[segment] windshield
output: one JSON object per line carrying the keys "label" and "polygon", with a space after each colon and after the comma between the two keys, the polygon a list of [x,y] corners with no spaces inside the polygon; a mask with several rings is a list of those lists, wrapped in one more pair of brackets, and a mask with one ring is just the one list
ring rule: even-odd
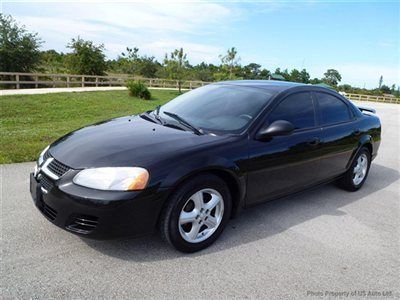
{"label": "windshield", "polygon": [[218,133],[238,133],[244,130],[260,112],[265,105],[271,98],[273,94],[271,92],[255,88],[231,85],[207,85],[196,89],[181,95],[164,105],[160,109],[160,115],[164,118],[171,118],[162,112],[177,114],[194,126],[203,130]]}

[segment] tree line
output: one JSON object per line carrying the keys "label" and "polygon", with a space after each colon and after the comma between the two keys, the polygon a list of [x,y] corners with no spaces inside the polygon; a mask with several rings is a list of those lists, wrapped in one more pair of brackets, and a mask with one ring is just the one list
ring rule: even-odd
{"label": "tree line", "polygon": [[241,66],[239,53],[235,47],[228,49],[226,53],[219,55],[220,64],[215,64],[203,62],[194,65],[189,62],[188,55],[183,48],[178,48],[170,53],[166,53],[164,59],[159,61],[153,56],[141,54],[138,47],[128,47],[115,59],[107,59],[104,45],[80,38],[74,38],[66,45],[70,52],[64,53],[53,50],[40,51],[43,42],[37,33],[28,32],[25,26],[20,26],[11,16],[0,14],[0,71],[13,72],[38,72],[94,75],[117,74],[128,74],[140,77],[151,78],[164,78],[177,80],[179,85],[185,80],[214,81],[248,79],[276,79],[303,83],[318,84],[324,83],[336,89],[347,92],[375,94],[390,93],[399,96],[399,88],[394,85],[390,86],[383,84],[383,76],[380,77],[378,87],[371,90],[357,88],[347,84],[341,84],[342,77],[338,70],[328,69],[322,78],[312,78],[305,68],[301,70],[295,69],[290,70],[278,68],[274,70],[269,70],[254,62]]}

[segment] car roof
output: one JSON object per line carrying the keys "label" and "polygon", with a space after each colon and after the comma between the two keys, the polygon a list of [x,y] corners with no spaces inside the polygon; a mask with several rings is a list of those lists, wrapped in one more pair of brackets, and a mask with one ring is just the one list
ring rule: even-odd
{"label": "car roof", "polygon": [[230,85],[250,87],[258,88],[270,91],[279,92],[281,92],[294,87],[304,86],[305,87],[311,87],[311,85],[300,83],[272,80],[237,80],[233,81],[224,81],[216,83],[213,84],[218,85]]}

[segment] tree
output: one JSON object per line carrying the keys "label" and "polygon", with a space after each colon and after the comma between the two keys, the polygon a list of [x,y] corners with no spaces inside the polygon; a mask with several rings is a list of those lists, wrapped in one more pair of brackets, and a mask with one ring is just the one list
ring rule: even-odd
{"label": "tree", "polygon": [[328,84],[333,86],[337,86],[337,85],[341,80],[342,78],[340,74],[337,70],[333,69],[328,69],[324,74],[324,76],[323,81]]}
{"label": "tree", "polygon": [[161,68],[161,64],[152,56],[152,57],[143,56],[141,57],[140,57],[137,63],[137,70],[138,74],[144,77],[148,78],[152,78],[156,77],[156,75],[157,71]]}
{"label": "tree", "polygon": [[138,75],[148,78],[152,78],[156,76],[157,71],[161,68],[161,64],[152,56],[150,57],[146,56],[139,56],[139,48],[136,47],[132,48],[127,47],[126,52],[122,52],[116,61],[112,61],[109,65],[114,71],[118,72],[131,74]]}
{"label": "tree", "polygon": [[281,70],[280,68],[276,68],[276,69],[274,73],[274,74],[283,76],[286,81],[289,81],[290,79],[290,75],[287,69],[286,69],[282,71]]}
{"label": "tree", "polygon": [[13,72],[31,72],[37,69],[41,58],[39,49],[42,43],[41,39],[37,35],[36,33],[29,33],[24,26],[19,26],[11,16],[7,16],[0,13],[0,71]]}
{"label": "tree", "polygon": [[41,63],[39,68],[38,69],[43,72],[54,73],[60,73],[65,72],[65,59],[66,55],[62,53],[58,53],[57,51],[53,50],[47,50],[41,52]]}
{"label": "tree", "polygon": [[300,73],[301,82],[304,83],[309,83],[310,81],[310,74],[305,70],[307,69],[302,69],[302,71]]}
{"label": "tree", "polygon": [[352,92],[352,86],[349,84],[345,84],[338,86],[338,87],[340,91],[348,92],[348,93]]}
{"label": "tree", "polygon": [[390,87],[386,85],[382,85],[380,88],[380,91],[384,93],[385,94],[390,94],[391,92],[391,91]]}
{"label": "tree", "polygon": [[381,89],[383,82],[383,76],[381,75],[379,80],[379,84],[378,88]]}
{"label": "tree", "polygon": [[165,56],[164,63],[164,69],[168,78],[172,79],[177,80],[179,92],[181,92],[181,87],[183,79],[187,76],[187,69],[189,64],[187,58],[187,54],[184,53],[183,48],[179,48],[181,49],[176,49],[170,54],[169,58],[167,53]]}
{"label": "tree", "polygon": [[293,69],[290,73],[289,77],[289,81],[296,82],[302,82],[301,73],[297,69]]}
{"label": "tree", "polygon": [[66,46],[74,51],[67,55],[66,62],[68,68],[72,73],[76,74],[99,75],[103,75],[107,68],[107,65],[105,59],[104,48],[104,44],[96,45],[91,41],[85,41],[79,37],[76,39],[72,39],[71,43]]}
{"label": "tree", "polygon": [[317,84],[322,83],[322,80],[318,78],[314,78],[310,80],[309,83],[312,84]]}
{"label": "tree", "polygon": [[[290,72],[288,80],[290,81],[304,83],[309,83],[310,81],[310,76],[306,69],[302,69],[302,71],[298,71],[297,69],[294,69]],[[284,71],[282,74],[283,77],[287,76]]]}
{"label": "tree", "polygon": [[139,49],[135,47],[131,48],[127,47],[126,49],[126,53],[122,52],[121,56],[117,59],[118,63],[120,66],[121,70],[123,73],[134,74],[137,68],[137,62],[139,57],[138,54]]}
{"label": "tree", "polygon": [[242,68],[243,78],[246,79],[260,79],[261,77],[261,65],[260,65],[256,63],[250,63]]}
{"label": "tree", "polygon": [[270,71],[266,69],[262,69],[260,73],[260,79],[268,79],[271,74],[271,72]]}
{"label": "tree", "polygon": [[218,67],[212,64],[207,64],[203,62],[199,64],[192,67],[191,66],[190,78],[197,80],[199,80],[209,82],[214,80],[214,73],[218,73]]}
{"label": "tree", "polygon": [[219,56],[221,60],[223,72],[225,69],[228,73],[228,77],[229,79],[233,79],[234,77],[234,73],[233,75],[234,69],[235,67],[239,65],[240,57],[237,56],[237,51],[234,46],[230,50],[229,48],[226,55],[221,55]]}

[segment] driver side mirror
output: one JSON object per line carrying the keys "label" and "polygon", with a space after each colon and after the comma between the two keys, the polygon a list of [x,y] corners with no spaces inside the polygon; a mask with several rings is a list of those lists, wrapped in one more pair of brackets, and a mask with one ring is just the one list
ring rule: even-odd
{"label": "driver side mirror", "polygon": [[270,124],[271,125],[266,125],[261,128],[256,135],[256,140],[261,140],[269,138],[275,136],[280,136],[289,135],[293,132],[294,128],[293,124],[285,120],[277,120]]}

